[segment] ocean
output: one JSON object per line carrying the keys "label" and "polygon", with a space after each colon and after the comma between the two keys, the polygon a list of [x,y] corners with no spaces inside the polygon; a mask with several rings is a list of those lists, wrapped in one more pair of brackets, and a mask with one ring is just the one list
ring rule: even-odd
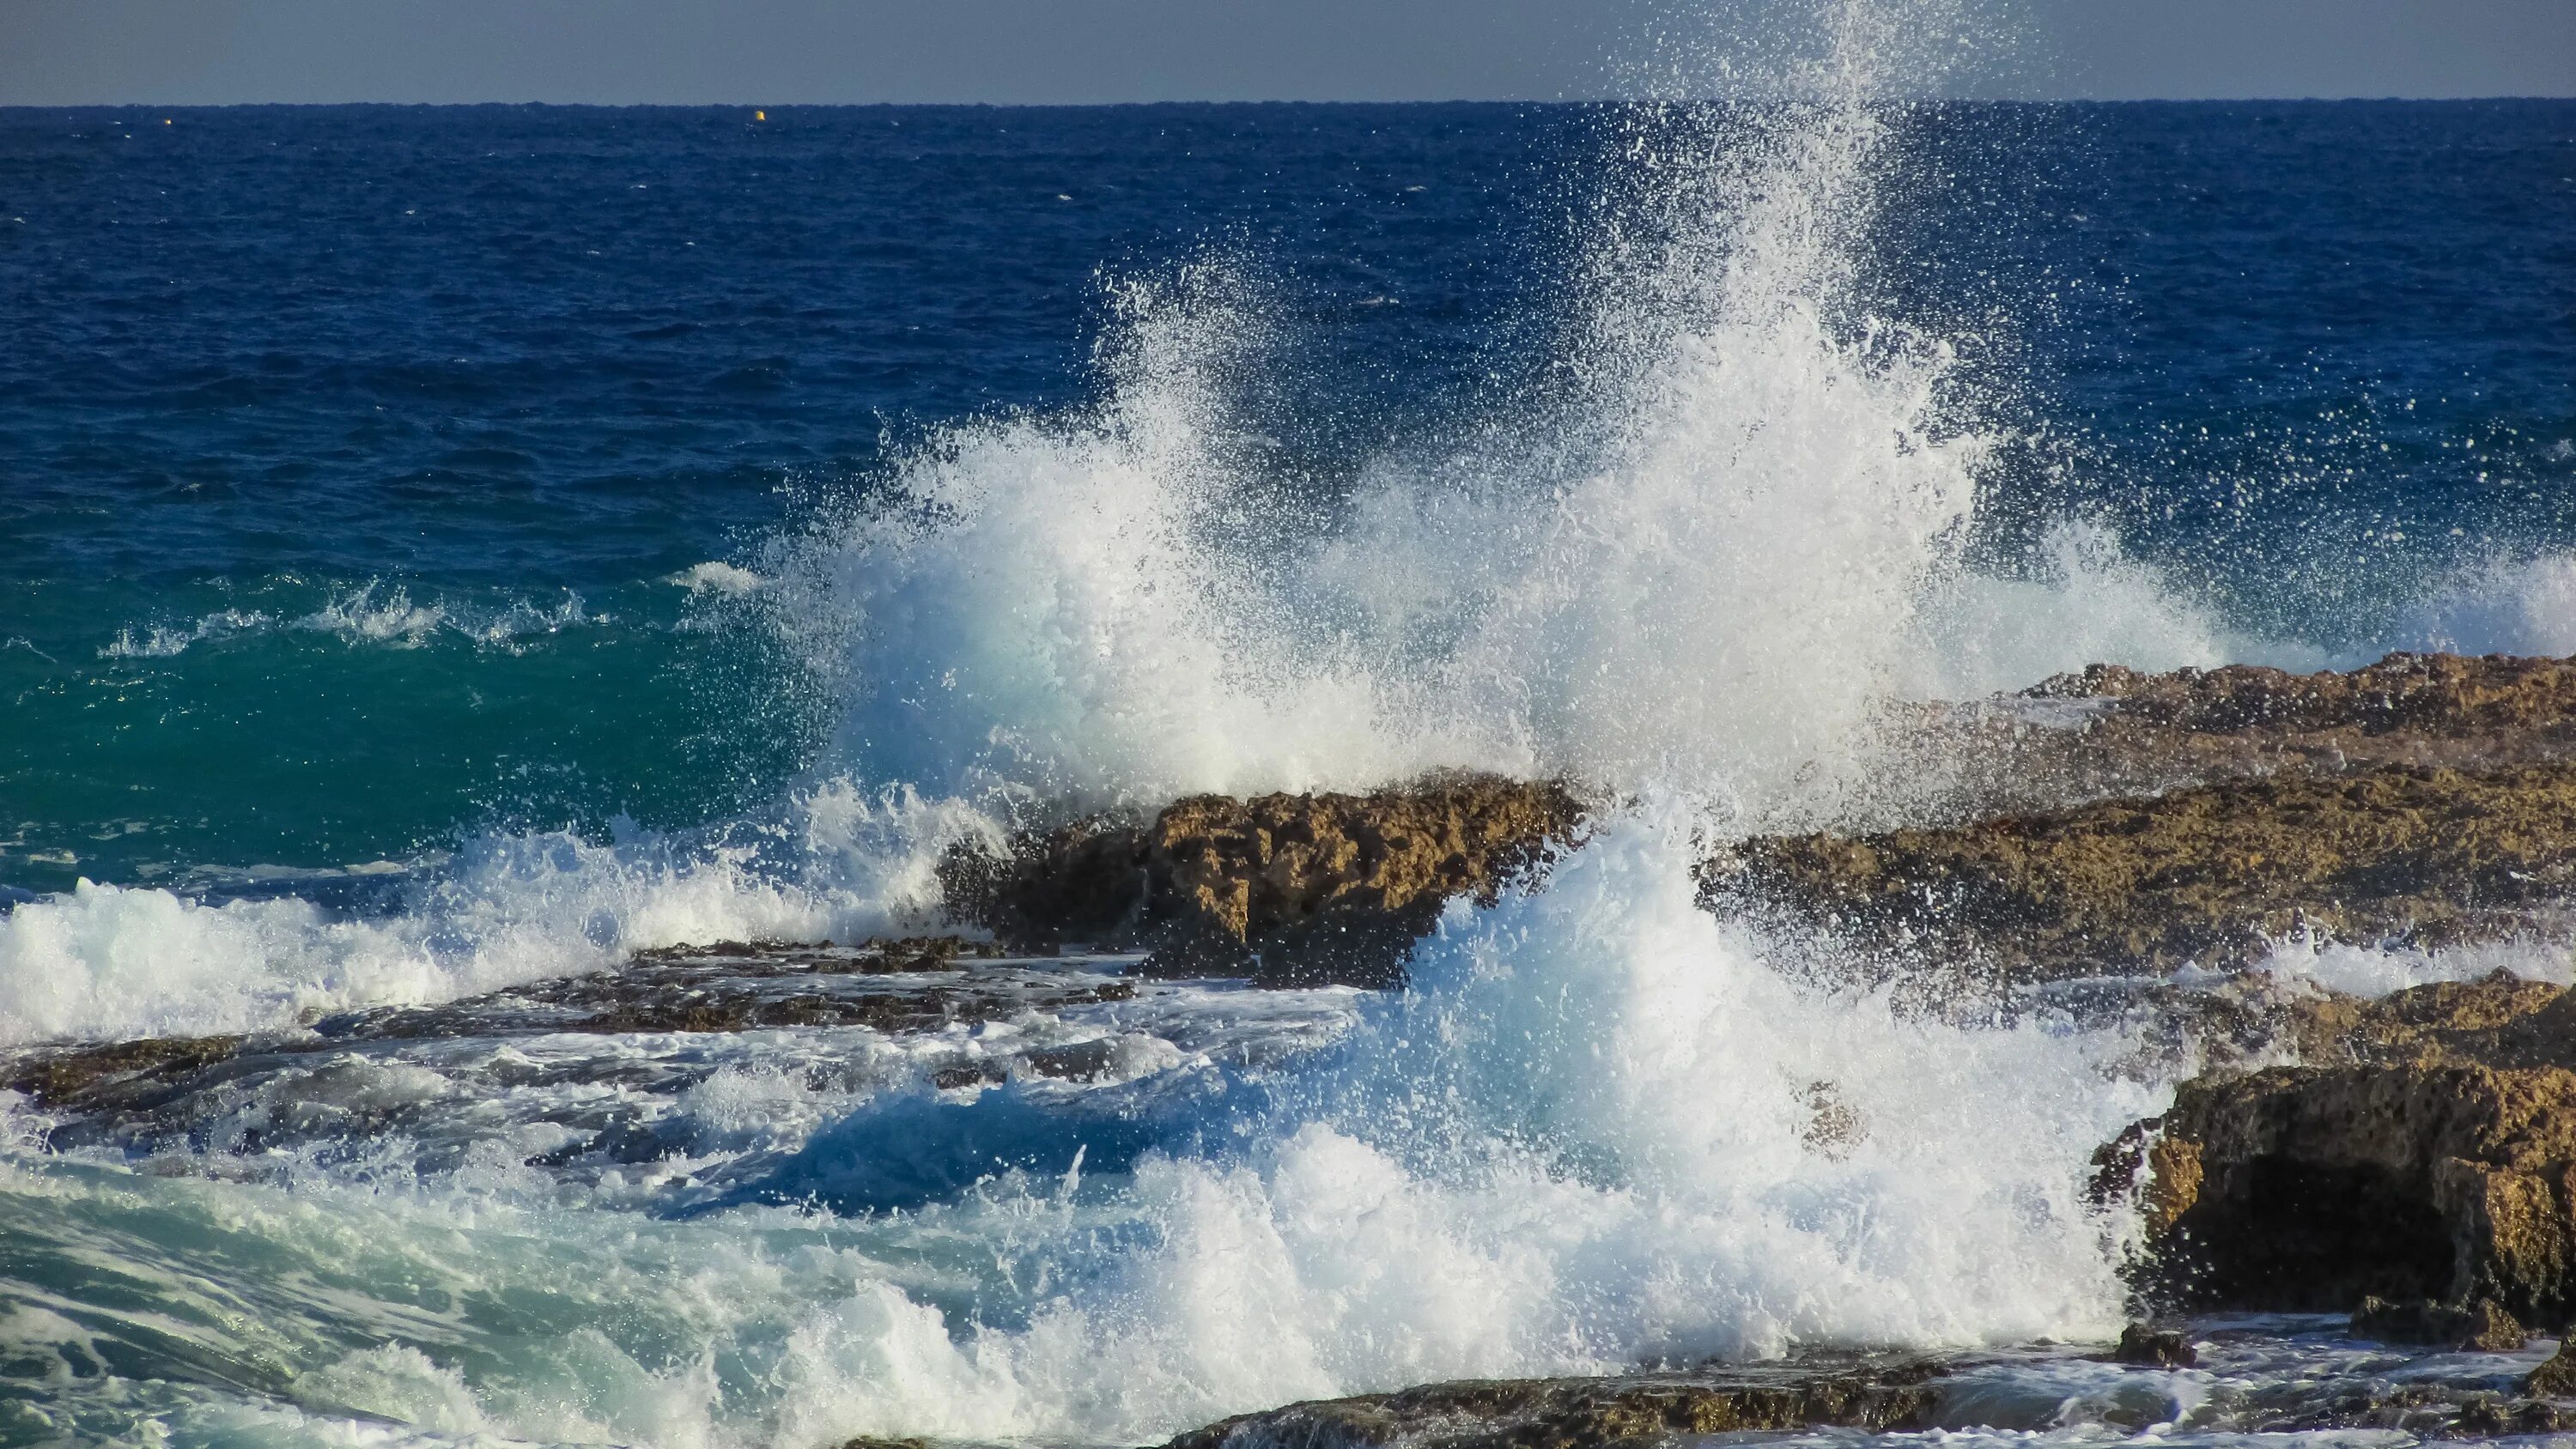
{"label": "ocean", "polygon": [[[331,1059],[277,1058],[114,1126],[73,1131],[22,1096],[0,1116],[0,1442],[836,1444],[858,1434],[1060,1445],[1143,1444],[1252,1408],[1421,1383],[1856,1348],[1946,1351],[2108,1341],[2124,1320],[2120,1240],[2077,1205],[2093,1149],[2171,1097],[2117,1028],[2029,1018],[1976,1026],[1802,984],[1757,926],[1697,907],[1694,841],[1905,818],[1920,806],[1866,736],[1886,700],[1971,700],[2089,665],[2351,667],[2398,649],[2576,655],[2576,102],[1943,104],[1822,99],[1759,104],[772,108],[340,107],[0,112],[0,1046],[293,1031],[592,971],[680,942],[854,940],[942,929],[940,860],[1074,810],[1149,810],[1194,793],[1369,788],[1461,767],[1592,782],[1627,806],[1541,887],[1451,909],[1396,993],[1193,981],[1082,995],[1126,962],[1081,952],[1014,965],[1020,1007],[932,1031],[450,1032]],[[2354,1367],[2328,1326],[2264,1319],[2168,1402],[2066,1355],[1996,1366],[1972,1436],[2238,1441],[2245,1402]],[[1829,1079],[1881,1128],[1862,1149],[1819,1155],[1786,1088]],[[1012,1068],[1077,1045],[1100,1058],[1078,1078]],[[969,1058],[998,1086],[937,1085]]]}

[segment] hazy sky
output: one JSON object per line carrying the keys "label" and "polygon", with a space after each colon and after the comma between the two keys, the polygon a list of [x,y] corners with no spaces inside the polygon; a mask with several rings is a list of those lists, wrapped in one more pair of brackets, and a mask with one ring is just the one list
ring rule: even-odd
{"label": "hazy sky", "polygon": [[[1688,11],[1725,12],[1751,0],[1198,0],[0,0],[0,104],[462,101],[813,103],[888,101],[1094,102],[1175,99],[1544,99],[1620,92],[1618,58],[1640,53],[1639,35]],[[1946,88],[1973,94],[2109,97],[2576,95],[2576,0],[1989,0],[2019,19],[2010,54]]]}

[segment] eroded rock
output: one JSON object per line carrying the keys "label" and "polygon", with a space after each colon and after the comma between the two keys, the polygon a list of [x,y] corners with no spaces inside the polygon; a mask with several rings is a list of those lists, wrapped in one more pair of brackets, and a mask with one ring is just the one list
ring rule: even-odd
{"label": "eroded rock", "polygon": [[[2576,1313],[2576,1023],[2576,1001],[2564,988],[2504,978],[2414,988],[2374,1003],[2330,998],[2304,1024],[2311,1064],[2205,1076],[2179,1088],[2173,1110],[2104,1149],[2106,1180],[2142,1193],[2157,1290],[2189,1302],[2269,1309],[2338,1310],[2370,1297],[2477,1306],[2483,1301],[2518,1321],[2558,1326]],[[2481,1319],[2478,1333],[2509,1336],[2496,1322]]]}
{"label": "eroded rock", "polygon": [[2523,1387],[2527,1394],[2548,1398],[2576,1398],[2576,1355],[2571,1355],[2570,1346],[2576,1344],[2576,1337],[2562,1340],[2550,1359],[2545,1361],[2526,1377]]}
{"label": "eroded rock", "polygon": [[2482,1298],[2468,1305],[2438,1303],[2428,1299],[2393,1301],[2373,1296],[2364,1298],[2352,1317],[2350,1328],[2354,1337],[2396,1344],[2431,1344],[2486,1352],[2505,1353],[2521,1350],[2528,1337],[2522,1325],[2493,1300]]}
{"label": "eroded rock", "polygon": [[1947,828],[1751,839],[1718,854],[1702,871],[1705,900],[1818,928],[1893,962],[1974,960],[1988,979],[2014,981],[2240,964],[2260,957],[2282,938],[2305,934],[2353,942],[2441,946],[2536,930],[2576,879],[2576,763],[2475,772],[2395,766],[2338,778],[2257,778]]}
{"label": "eroded rock", "polygon": [[1492,900],[1505,884],[1578,840],[1584,808],[1562,784],[1460,774],[1367,794],[1275,794],[1245,799],[1206,795],[1177,801],[1145,825],[1091,819],[1026,839],[1008,862],[953,857],[945,873],[952,905],[1016,947],[1046,949],[1066,941],[1150,948],[1147,975],[1248,975],[1268,985],[1336,981],[1385,986],[1400,979],[1403,954],[1454,896]]}
{"label": "eroded rock", "polygon": [[1925,776],[1950,781],[1953,818],[2041,811],[2108,797],[2136,796],[2248,777],[2330,777],[2395,765],[2475,771],[2576,760],[2576,660],[2397,653],[2356,671],[2297,674],[2253,665],[2149,674],[2100,664],[1994,700],[1917,706],[1895,722],[1893,747]]}
{"label": "eroded rock", "polygon": [[1643,1374],[1612,1378],[1473,1381],[1433,1384],[1390,1393],[1303,1403],[1236,1417],[1173,1438],[1165,1449],[1246,1449],[1292,1443],[1304,1449],[1356,1449],[1400,1443],[1440,1449],[1585,1449],[1589,1446],[1650,1443],[1675,1437],[1831,1426],[1883,1431],[1923,1422],[1938,1402],[1930,1383],[1941,1366],[1920,1361],[1877,1371],[1825,1374],[1753,1369],[1683,1375]]}

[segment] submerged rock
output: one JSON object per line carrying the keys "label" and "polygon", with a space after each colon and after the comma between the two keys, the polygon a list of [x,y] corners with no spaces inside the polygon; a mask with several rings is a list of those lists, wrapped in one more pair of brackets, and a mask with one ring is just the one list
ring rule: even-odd
{"label": "submerged rock", "polygon": [[2392,1301],[2373,1296],[2364,1298],[2351,1319],[2353,1337],[2399,1344],[2435,1344],[2484,1352],[2512,1352],[2523,1348],[2528,1336],[2522,1325],[2491,1299],[2482,1298],[2465,1306],[2428,1300]]}
{"label": "submerged rock", "polygon": [[[2206,1076],[2182,1085],[2170,1112],[2103,1149],[2106,1183],[2142,1195],[2154,1290],[2182,1301],[2274,1310],[2331,1310],[2372,1297],[2467,1305],[2441,1332],[2472,1322],[2479,1337],[2508,1338],[2503,1318],[2556,1326],[2576,1317],[2576,998],[2561,987],[2504,978],[2414,988],[2378,1002],[2326,1001],[2302,1025],[2311,1064]],[[2380,1328],[2403,1323],[2396,1309],[2365,1315]]]}
{"label": "submerged rock", "polygon": [[0,1084],[30,1096],[40,1107],[84,1113],[93,1127],[141,1119],[230,1079],[276,1070],[282,1058],[318,1060],[330,1053],[374,1043],[575,1033],[587,1035],[731,1033],[789,1027],[865,1027],[891,1034],[921,1033],[1016,1015],[1131,999],[1137,988],[1125,979],[1028,969],[1033,964],[973,959],[989,949],[951,936],[873,941],[855,946],[728,942],[646,951],[616,970],[542,981],[432,1007],[383,1007],[344,1012],[297,1030],[252,1037],[158,1038],[111,1044],[39,1047],[0,1057]]}
{"label": "submerged rock", "polygon": [[1916,1362],[1878,1371],[1820,1374],[1758,1369],[1615,1377],[1451,1382],[1341,1399],[1307,1402],[1235,1417],[1173,1438],[1165,1449],[1233,1449],[1294,1444],[1301,1449],[1350,1449],[1399,1443],[1441,1449],[1579,1449],[1584,1446],[1650,1443],[1680,1436],[1837,1427],[1882,1431],[1913,1426],[1927,1418],[1938,1402],[1930,1381],[1942,1370],[1936,1363]]}
{"label": "submerged rock", "polygon": [[1332,982],[1385,986],[1400,980],[1402,956],[1455,896],[1491,901],[1506,884],[1578,841],[1584,808],[1562,784],[1459,774],[1366,794],[1274,794],[1246,799],[1202,795],[1175,802],[1143,826],[1091,819],[1024,839],[1009,860],[954,856],[944,873],[952,905],[1014,947],[1048,949],[1067,941],[1150,948],[1144,972],[1153,975],[1245,975],[1272,986]]}

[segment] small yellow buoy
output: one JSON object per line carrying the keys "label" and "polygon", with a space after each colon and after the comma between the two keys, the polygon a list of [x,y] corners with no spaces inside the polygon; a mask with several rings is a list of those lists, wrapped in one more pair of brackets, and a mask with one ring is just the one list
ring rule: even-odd
{"label": "small yellow buoy", "polygon": [[765,110],[755,110],[754,117],[755,121],[766,121],[766,116]]}
{"label": "small yellow buoy", "polygon": [[167,126],[174,124],[172,119],[166,117],[164,123]]}

